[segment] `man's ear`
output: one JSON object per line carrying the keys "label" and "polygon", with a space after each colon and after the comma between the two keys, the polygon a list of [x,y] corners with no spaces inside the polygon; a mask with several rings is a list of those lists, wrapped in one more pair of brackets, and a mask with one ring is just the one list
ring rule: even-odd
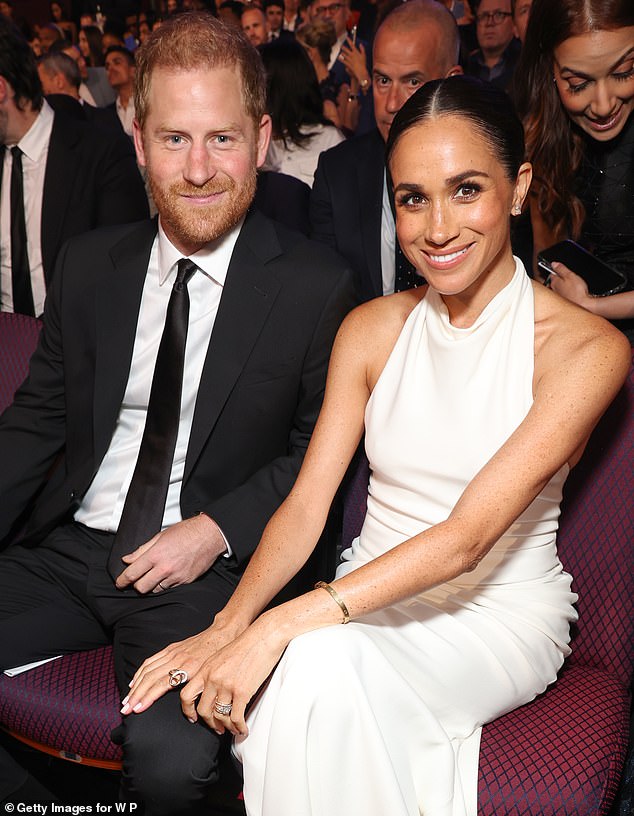
{"label": "man's ear", "polygon": [[271,117],[267,114],[265,114],[260,121],[257,135],[257,152],[256,165],[259,169],[263,165],[267,154],[272,132],[272,122]]}
{"label": "man's ear", "polygon": [[0,104],[4,103],[10,94],[10,87],[7,81],[0,74]]}
{"label": "man's ear", "polygon": [[146,167],[146,161],[143,140],[142,130],[138,122],[135,117],[133,124],[133,136],[135,149],[137,157],[137,161],[140,166]]}

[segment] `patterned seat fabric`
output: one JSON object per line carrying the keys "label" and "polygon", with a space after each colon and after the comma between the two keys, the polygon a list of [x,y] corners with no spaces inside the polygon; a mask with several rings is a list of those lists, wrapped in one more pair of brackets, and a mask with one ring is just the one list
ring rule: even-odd
{"label": "patterned seat fabric", "polygon": [[111,730],[120,724],[120,698],[115,680],[112,649],[107,647],[65,656],[12,678],[0,674],[0,724],[11,733],[58,753],[65,758],[111,767],[119,767],[122,750],[110,740]]}
{"label": "patterned seat fabric", "polygon": [[[596,428],[579,464],[574,468],[566,484],[558,542],[561,560],[574,579],[573,588],[578,594],[579,621],[573,631],[572,652],[555,684],[532,702],[483,727],[478,786],[478,816],[603,816],[615,797],[627,750],[631,684],[634,673],[634,475],[634,365],[627,382]],[[362,454],[349,478],[344,500],[343,547],[358,535],[365,515],[369,468]]]}
{"label": "patterned seat fabric", "polygon": [[[120,764],[121,749],[110,741],[110,730],[119,723],[119,696],[115,681],[111,648],[106,648],[68,656],[13,678],[0,674],[0,726],[22,739],[30,740],[42,749],[63,752],[73,759],[96,759],[107,768],[111,763]],[[29,360],[39,338],[41,322],[31,317],[3,312],[0,316],[0,412],[12,402],[16,390],[27,374]]]}
{"label": "patterned seat fabric", "polygon": [[25,315],[0,312],[0,413],[13,401],[15,391],[25,378],[28,368],[29,359],[35,348],[39,336],[41,325],[39,320]]}

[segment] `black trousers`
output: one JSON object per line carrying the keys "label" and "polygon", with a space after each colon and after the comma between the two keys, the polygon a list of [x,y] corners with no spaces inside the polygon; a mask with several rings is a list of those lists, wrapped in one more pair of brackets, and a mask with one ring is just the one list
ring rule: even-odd
{"label": "black trousers", "polygon": [[[72,523],[56,529],[37,547],[13,545],[0,555],[0,670],[36,660],[113,643],[117,681],[123,698],[127,692],[129,681],[144,659],[174,641],[193,635],[208,626],[232,594],[237,580],[228,572],[211,570],[198,581],[155,594],[141,595],[134,590],[118,591],[105,567],[113,535]],[[202,723],[190,724],[182,714],[178,692],[170,691],[143,713],[122,718],[121,735],[124,755],[123,772],[123,799],[144,802],[148,814],[174,814],[194,812],[203,801],[208,786],[217,780],[219,737]],[[15,766],[0,755],[0,801],[13,792],[6,779],[15,779]]]}

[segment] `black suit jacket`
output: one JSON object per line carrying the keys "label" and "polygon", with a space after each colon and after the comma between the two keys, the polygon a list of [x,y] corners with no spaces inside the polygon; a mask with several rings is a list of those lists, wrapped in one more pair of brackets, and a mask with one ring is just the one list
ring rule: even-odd
{"label": "black suit jacket", "polygon": [[[247,218],[234,249],[202,374],[186,460],[181,500],[183,518],[204,510],[221,526],[234,551],[233,559],[220,559],[218,569],[241,569],[259,540],[265,524],[293,485],[321,404],[330,349],[339,324],[352,304],[351,278],[340,258],[327,249],[253,211]],[[35,542],[73,513],[96,473],[112,437],[129,373],[140,301],[150,252],[156,233],[155,221],[101,230],[71,240],[60,255],[52,288],[47,299],[42,337],[31,361],[30,375],[0,420],[0,541],[7,536],[19,515],[46,480],[26,527],[26,540]],[[48,480],[51,463],[61,454],[61,460]]]}
{"label": "black suit jacket", "polygon": [[148,217],[149,213],[145,188],[137,167],[134,151],[130,139],[123,134],[103,131],[87,122],[82,122],[56,111],[50,142],[45,174],[42,207],[41,244],[45,280],[50,284],[56,258],[64,242],[71,237],[100,226],[135,222]]}
{"label": "black suit jacket", "polygon": [[349,263],[353,270],[357,299],[361,302],[383,295],[381,267],[381,222],[383,185],[385,166],[384,156],[385,146],[378,129],[342,143],[321,154],[316,172],[310,199],[310,211],[311,237],[333,247]]}
{"label": "black suit jacket", "polygon": [[256,192],[253,205],[264,214],[270,218],[308,235],[310,230],[308,213],[310,192],[310,187],[300,180],[290,175],[274,171],[258,171]]}

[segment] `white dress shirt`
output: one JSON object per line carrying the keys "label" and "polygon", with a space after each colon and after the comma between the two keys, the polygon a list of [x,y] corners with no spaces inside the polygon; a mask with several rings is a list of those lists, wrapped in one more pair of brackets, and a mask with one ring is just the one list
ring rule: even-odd
{"label": "white dress shirt", "polygon": [[381,232],[381,263],[383,295],[394,293],[395,287],[396,261],[396,236],[395,221],[390,202],[386,174],[384,174],[382,201]]}
{"label": "white dress shirt", "polygon": [[342,47],[348,36],[348,32],[344,30],[344,32],[336,41],[331,48],[330,56],[328,66],[327,66],[330,71],[336,62],[339,55]]}
{"label": "white dress shirt", "polygon": [[[43,311],[46,291],[41,248],[41,224],[44,183],[48,152],[55,113],[45,100],[40,112],[29,130],[17,144],[22,151],[24,202],[28,255],[35,314],[40,315]],[[2,188],[0,192],[0,294],[2,311],[14,312],[12,287],[10,230],[11,226],[10,183],[13,158],[10,148],[14,145],[7,143],[4,158],[2,181]]]}
{"label": "white dress shirt", "polygon": [[116,111],[124,131],[129,137],[133,138],[133,123],[135,116],[135,109],[133,97],[130,97],[127,107],[123,106],[120,96],[117,96],[116,103]]}
{"label": "white dress shirt", "polygon": [[93,95],[84,82],[81,82],[79,89],[79,96],[81,101],[95,108],[96,103]]}
{"label": "white dress shirt", "polygon": [[[166,236],[159,222],[159,230],[152,249],[143,290],[129,376],[115,430],[108,450],[75,516],[75,520],[95,529],[115,532],[118,527],[127,493],[134,471],[144,429],[153,374],[178,260],[183,257]],[[190,307],[184,367],[180,420],[165,510],[162,523],[162,529],[181,521],[180,494],[187,450],[201,375],[231,256],[242,225],[242,221],[233,230],[190,257],[199,268],[188,283]]]}

